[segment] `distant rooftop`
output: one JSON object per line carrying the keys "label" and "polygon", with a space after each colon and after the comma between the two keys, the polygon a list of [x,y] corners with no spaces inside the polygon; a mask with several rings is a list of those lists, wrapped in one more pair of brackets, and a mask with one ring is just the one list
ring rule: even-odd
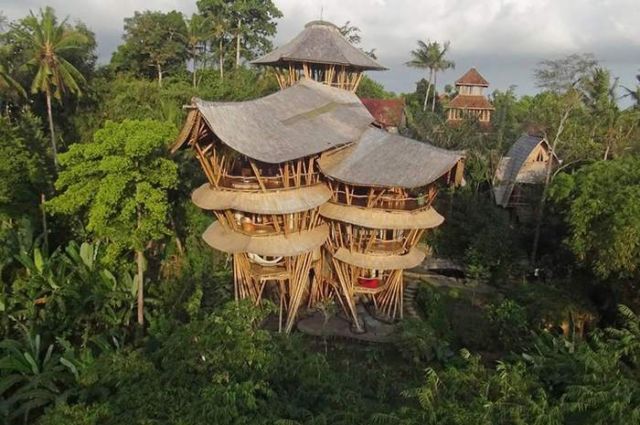
{"label": "distant rooftop", "polygon": [[385,127],[400,127],[402,124],[405,105],[404,99],[400,98],[394,99],[384,99],[360,98],[361,101],[378,123]]}
{"label": "distant rooftop", "polygon": [[460,78],[455,82],[456,86],[464,85],[467,86],[477,86],[488,87],[489,85],[488,81],[483,77],[480,74],[475,68],[472,68],[468,71]]}
{"label": "distant rooftop", "polygon": [[342,35],[336,25],[325,21],[311,21],[305,25],[305,29],[289,42],[256,60],[252,61],[253,64],[279,66],[294,62],[304,62],[350,66],[362,70],[383,70],[387,69],[378,63],[359,49],[350,44]]}
{"label": "distant rooftop", "polygon": [[496,109],[494,107],[485,96],[479,95],[466,95],[458,94],[455,98],[450,101],[446,107],[446,108],[461,109],[492,110]]}

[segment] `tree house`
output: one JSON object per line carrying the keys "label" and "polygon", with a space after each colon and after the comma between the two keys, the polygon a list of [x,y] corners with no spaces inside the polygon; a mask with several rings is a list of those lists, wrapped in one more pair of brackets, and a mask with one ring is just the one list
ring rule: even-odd
{"label": "tree house", "polygon": [[[212,212],[216,219],[202,236],[209,245],[233,256],[235,299],[248,299],[257,304],[267,296],[279,306],[280,326],[286,333],[292,330],[301,306],[312,308],[319,302],[334,300],[353,321],[355,328],[361,330],[355,307],[357,300],[367,298],[388,318],[402,318],[403,270],[420,264],[426,254],[416,247],[424,231],[440,225],[444,219],[431,207],[439,185],[461,182],[463,169],[463,155],[393,134],[375,126],[376,121],[354,92],[360,77],[330,78],[320,72],[305,72],[304,64],[344,66],[346,73],[360,73],[365,69],[383,69],[363,53],[346,42],[332,24],[313,22],[290,43],[258,60],[277,68],[284,64],[300,74],[277,74],[283,90],[262,98],[243,102],[209,102],[193,98],[185,124],[172,150],[190,146],[209,181],[194,191],[191,199],[198,207]],[[340,40],[343,62],[327,62],[327,51],[335,51],[322,43],[336,43]],[[304,60],[289,46],[310,45],[308,39],[315,40],[316,49],[309,48]],[[320,56],[313,61],[312,52]],[[321,38],[313,33],[328,34]]]}

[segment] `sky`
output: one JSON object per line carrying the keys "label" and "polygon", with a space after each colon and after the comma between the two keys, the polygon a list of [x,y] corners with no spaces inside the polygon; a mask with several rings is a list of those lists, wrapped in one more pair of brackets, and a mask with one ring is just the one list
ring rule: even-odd
{"label": "sky", "polygon": [[[451,41],[450,58],[457,66],[438,77],[438,88],[453,81],[474,65],[490,83],[490,91],[515,86],[518,95],[536,93],[532,71],[541,60],[557,58],[572,53],[592,53],[620,79],[620,84],[628,87],[635,85],[635,75],[640,73],[640,0],[273,0],[284,15],[279,21],[274,45],[281,45],[300,32],[306,22],[320,18],[341,25],[347,21],[361,29],[362,47],[368,50],[374,47],[379,62],[391,69],[387,71],[369,72],[370,76],[395,92],[413,92],[416,83],[423,75],[421,71],[409,68],[405,64],[418,39],[424,40]],[[45,5],[52,5],[59,15],[84,22],[97,34],[99,62],[106,63],[121,40],[123,20],[137,10],[178,10],[188,15],[196,11],[195,0],[0,0],[0,10],[10,19],[17,19]]]}

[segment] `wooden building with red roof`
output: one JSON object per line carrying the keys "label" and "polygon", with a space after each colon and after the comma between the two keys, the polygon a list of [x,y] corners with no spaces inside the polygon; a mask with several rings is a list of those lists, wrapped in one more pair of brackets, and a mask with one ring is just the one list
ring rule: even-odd
{"label": "wooden building with red roof", "polygon": [[405,106],[405,102],[403,98],[387,99],[361,98],[361,101],[375,120],[375,125],[392,133],[397,133],[406,126]]}
{"label": "wooden building with red roof", "polygon": [[477,119],[481,124],[488,125],[491,119],[491,113],[495,109],[484,93],[484,89],[490,85],[487,81],[475,68],[472,68],[459,78],[455,83],[458,94],[450,101],[446,107],[447,111],[447,122],[454,123],[470,118]]}

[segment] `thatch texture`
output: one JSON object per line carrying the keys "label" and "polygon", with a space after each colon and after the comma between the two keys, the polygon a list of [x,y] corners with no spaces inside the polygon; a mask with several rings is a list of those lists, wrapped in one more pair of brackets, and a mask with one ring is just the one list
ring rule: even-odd
{"label": "thatch texture", "polygon": [[334,24],[324,21],[313,21],[306,24],[304,30],[289,42],[258,59],[251,62],[254,64],[261,65],[282,66],[294,62],[302,62],[337,65],[342,65],[363,70],[382,70],[386,69],[362,51],[349,43],[340,33],[339,29]]}
{"label": "thatch texture", "polygon": [[375,128],[369,128],[362,136],[357,144],[334,153],[328,153],[320,159],[319,165],[323,173],[335,179],[349,184],[380,187],[395,187],[414,188],[424,186],[433,182],[444,175],[454,167],[464,157],[461,152],[449,151]]}
{"label": "thatch texture", "polygon": [[385,270],[392,270],[407,269],[415,267],[422,263],[426,255],[424,252],[416,248],[411,249],[406,255],[380,255],[359,253],[350,251],[344,248],[339,248],[334,255],[335,258],[343,262],[354,266],[368,269]]}
{"label": "thatch texture", "polygon": [[379,209],[345,205],[330,202],[320,206],[320,213],[323,217],[369,228],[380,229],[427,229],[439,226],[445,219],[435,209],[431,208],[415,211],[390,211]]}
{"label": "thatch texture", "polygon": [[284,190],[276,190],[265,192],[246,192],[213,188],[206,182],[192,193],[192,200],[195,205],[205,210],[221,210],[230,209],[259,214],[283,214],[294,213],[308,210],[318,207],[330,199],[332,191],[323,183],[312,186],[302,187]]}
{"label": "thatch texture", "polygon": [[[496,171],[493,191],[496,204],[507,208],[515,185],[520,183],[527,184],[541,184],[544,180],[544,175],[546,168],[546,162],[541,162],[524,167],[538,146],[550,151],[550,148],[545,138],[538,136],[531,136],[524,134],[511,146],[506,156],[501,159]],[[552,160],[557,163],[559,159],[553,155]]]}
{"label": "thatch texture", "polygon": [[[209,102],[194,98],[193,103],[215,135],[224,143],[247,157],[268,163],[279,163],[312,155],[357,140],[363,132],[374,120],[355,94],[348,91],[330,87],[305,78],[295,85],[260,99],[242,102]],[[187,141],[181,138],[174,147],[174,151]]]}
{"label": "thatch texture", "polygon": [[321,246],[328,237],[329,231],[327,225],[322,225],[312,230],[292,233],[286,236],[282,234],[265,236],[250,236],[224,228],[219,222],[215,222],[209,226],[202,236],[206,243],[215,249],[229,253],[252,253],[267,256],[293,256],[309,252]]}

